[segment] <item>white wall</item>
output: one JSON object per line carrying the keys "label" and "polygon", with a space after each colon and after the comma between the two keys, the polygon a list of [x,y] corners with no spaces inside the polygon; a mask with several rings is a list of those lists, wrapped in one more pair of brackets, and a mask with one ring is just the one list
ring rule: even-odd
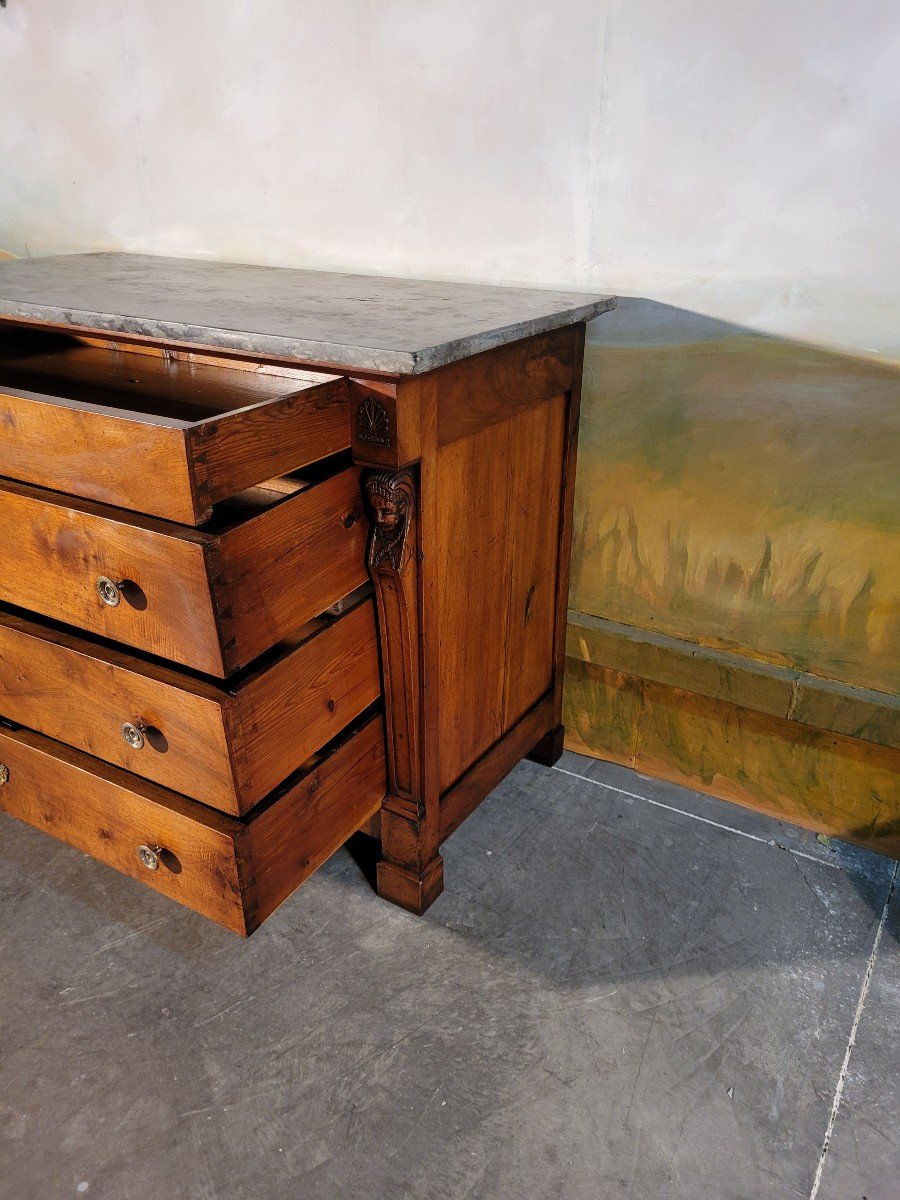
{"label": "white wall", "polygon": [[644,296],[799,339],[900,356],[897,223],[900,23],[893,0],[744,0],[554,0],[9,0],[0,18],[0,247],[20,255],[107,248],[508,282],[599,288]]}

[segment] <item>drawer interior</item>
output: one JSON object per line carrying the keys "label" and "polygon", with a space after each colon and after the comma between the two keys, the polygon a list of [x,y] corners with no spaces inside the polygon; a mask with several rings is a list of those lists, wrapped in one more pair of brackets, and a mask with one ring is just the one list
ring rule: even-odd
{"label": "drawer interior", "polygon": [[301,471],[271,479],[245,489],[216,503],[211,509],[206,520],[197,527],[198,531],[215,536],[221,535],[255,517],[274,509],[289,500],[319,485],[352,466],[350,453],[339,453],[304,467]]}
{"label": "drawer interior", "polygon": [[247,488],[350,448],[350,401],[348,379],[279,364],[251,363],[165,347],[138,346],[80,338],[50,330],[22,330],[0,323],[0,475],[57,491],[195,526],[205,522],[214,504]]}
{"label": "drawer interior", "polygon": [[49,400],[67,401],[129,414],[133,419],[152,418],[194,423],[262,403],[280,400],[335,377],[288,368],[249,369],[207,356],[199,361],[188,355],[177,357],[160,351],[150,352],[125,345],[97,344],[56,332],[12,330],[0,332],[0,387],[37,394]]}

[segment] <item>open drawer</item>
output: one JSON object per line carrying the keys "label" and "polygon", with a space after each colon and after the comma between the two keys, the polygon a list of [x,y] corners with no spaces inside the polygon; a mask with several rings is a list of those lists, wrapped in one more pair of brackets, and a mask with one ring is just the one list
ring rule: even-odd
{"label": "open drawer", "polygon": [[0,716],[233,815],[244,815],[376,700],[381,692],[373,600],[365,588],[360,598],[339,616],[316,618],[228,683],[219,683],[141,656],[13,611],[0,609]]}
{"label": "open drawer", "polygon": [[0,727],[0,809],[66,842],[240,934],[249,935],[293,890],[378,812],[385,793],[384,735],[381,714],[368,714],[301,769],[244,820],[229,817],[25,729]]}
{"label": "open drawer", "polygon": [[364,551],[367,533],[357,470],[340,457],[312,467],[304,478],[287,477],[247,491],[217,506],[214,517],[203,529],[194,529],[9,481],[0,482],[0,600],[221,678],[243,667],[367,581]]}
{"label": "open drawer", "polygon": [[203,524],[214,504],[260,482],[298,469],[350,446],[349,392],[346,379],[289,368],[230,366],[226,360],[180,358],[112,344],[91,344],[48,331],[23,331],[13,328],[0,329],[0,475],[187,524]]}

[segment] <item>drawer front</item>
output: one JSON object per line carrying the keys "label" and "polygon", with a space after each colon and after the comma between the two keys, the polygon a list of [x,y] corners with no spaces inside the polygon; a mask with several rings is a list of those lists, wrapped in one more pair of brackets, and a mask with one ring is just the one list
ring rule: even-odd
{"label": "drawer front", "polygon": [[64,841],[241,935],[249,934],[355,832],[367,824],[380,809],[386,787],[383,722],[378,712],[365,716],[269,798],[252,817],[244,821],[224,815],[28,730],[0,728],[0,809]]}
{"label": "drawer front", "polygon": [[226,725],[229,696],[225,690],[88,641],[6,612],[0,612],[0,716],[150,779],[226,812],[238,812]]}
{"label": "drawer front", "polygon": [[0,334],[0,475],[183,523],[201,524],[214,503],[256,484],[350,447],[349,388],[345,378],[287,370],[279,374],[98,346],[40,332]]}
{"label": "drawer front", "polygon": [[380,681],[373,601],[368,597],[337,618],[314,621],[270,663],[230,688],[195,678],[9,612],[0,611],[0,715],[234,816],[246,813],[378,698]]}
{"label": "drawer front", "polygon": [[[245,933],[244,886],[241,874],[240,843],[245,831],[239,823],[148,783],[140,783],[137,790],[130,775],[28,731],[0,729],[0,779],[0,808],[34,827],[48,833],[237,932]],[[144,867],[139,850],[143,846],[164,848],[157,870]]]}
{"label": "drawer front", "polygon": [[[9,483],[0,488],[0,600],[116,640],[212,674],[222,674],[222,654],[206,559],[206,545],[200,535],[179,536],[178,526],[171,526],[172,536],[161,526],[114,519],[119,510],[105,510],[98,506],[71,506],[49,493]],[[114,582],[127,581],[116,606],[104,602],[98,591],[98,581],[104,578]]]}
{"label": "drawer front", "polygon": [[0,600],[136,648],[221,679],[246,665],[365,581],[365,524],[356,470],[346,469],[255,513],[219,534],[193,530],[82,501],[77,503],[27,485],[6,482],[0,488]]}

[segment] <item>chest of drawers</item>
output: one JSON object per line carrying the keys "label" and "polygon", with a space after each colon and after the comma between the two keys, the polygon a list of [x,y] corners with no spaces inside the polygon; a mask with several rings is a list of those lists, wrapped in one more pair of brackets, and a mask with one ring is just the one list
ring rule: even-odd
{"label": "chest of drawers", "polygon": [[378,892],[415,913],[422,913],[443,890],[442,844],[521,756],[552,763],[561,751],[562,662],[584,322],[613,306],[608,298],[114,255],[71,256],[0,264],[0,808],[244,935],[250,932],[352,834],[362,829],[379,838]]}

